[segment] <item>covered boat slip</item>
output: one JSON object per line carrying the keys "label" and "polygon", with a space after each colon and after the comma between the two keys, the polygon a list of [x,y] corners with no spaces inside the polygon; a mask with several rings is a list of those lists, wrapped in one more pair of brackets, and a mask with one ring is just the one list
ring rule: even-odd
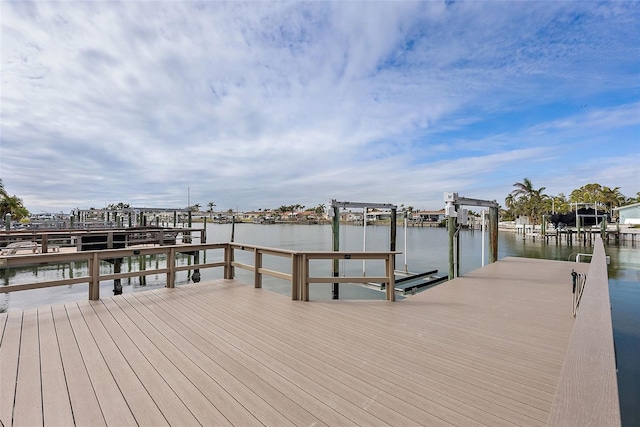
{"label": "covered boat slip", "polygon": [[218,280],[22,311],[16,310],[0,315],[0,379],[0,418],[4,426],[35,425],[270,425],[361,425],[365,426],[456,425],[544,425],[548,422],[573,329],[571,269],[586,272],[587,264],[516,258],[508,258],[397,302],[340,300],[302,302],[233,280]]}

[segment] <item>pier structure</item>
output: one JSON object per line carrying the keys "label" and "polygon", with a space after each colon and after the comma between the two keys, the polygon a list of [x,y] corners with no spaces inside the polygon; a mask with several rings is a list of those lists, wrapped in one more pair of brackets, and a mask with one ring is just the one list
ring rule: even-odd
{"label": "pier structure", "polygon": [[529,237],[533,239],[542,239],[543,242],[550,243],[573,245],[573,244],[592,245],[597,237],[601,237],[606,244],[613,244],[630,243],[633,245],[640,241],[640,229],[627,226],[620,226],[619,224],[609,225],[606,228],[602,225],[588,228],[566,227],[562,229],[550,229],[547,227],[529,225],[513,227],[501,224],[500,229],[521,235],[523,240]]}
{"label": "pier structure", "polygon": [[166,245],[191,242],[195,238],[201,243],[206,243],[206,229],[200,229],[159,227],[148,226],[146,227],[71,229],[14,230],[6,231],[0,231],[0,255],[7,255],[33,253],[43,253],[65,251],[81,251],[124,248],[139,245],[147,245],[151,244]]}
{"label": "pier structure", "polygon": [[174,208],[125,207],[114,207],[112,208],[90,209],[77,209],[72,212],[71,221],[81,227],[89,227],[96,224],[101,224],[104,226],[127,227],[154,225],[159,226],[166,225],[168,226],[172,221],[175,228],[179,223],[187,223],[190,228],[192,211],[190,209]]}
{"label": "pier structure", "polygon": [[[287,425],[520,425],[525,426],[620,425],[606,267],[602,242],[597,240],[591,264],[508,257],[435,287],[395,302],[375,300],[309,300],[307,286],[330,286],[334,277],[311,277],[306,263],[315,259],[358,259],[363,253],[291,251],[230,243],[191,245],[193,250],[222,250],[221,261],[202,263],[199,268],[223,268],[224,278],[177,286],[170,279],[175,272],[188,266],[165,266],[149,274],[167,273],[167,288],[108,297],[89,294],[89,300],[0,313],[0,419],[4,426],[33,425],[236,425],[240,426]],[[263,274],[291,281],[291,298],[262,289]],[[52,261],[71,254],[44,254],[2,258],[5,269],[18,263]],[[577,308],[572,293],[572,272],[587,275]],[[254,272],[253,286],[234,280],[232,266]],[[272,257],[289,257],[292,269],[279,272],[269,265]],[[75,254],[94,257],[126,255],[127,248]],[[113,275],[91,270],[90,281],[109,280]],[[385,263],[394,253],[366,254]],[[29,292],[24,285],[10,285],[0,290]],[[234,250],[246,254],[245,260],[232,262]],[[140,248],[145,254],[173,247]]]}

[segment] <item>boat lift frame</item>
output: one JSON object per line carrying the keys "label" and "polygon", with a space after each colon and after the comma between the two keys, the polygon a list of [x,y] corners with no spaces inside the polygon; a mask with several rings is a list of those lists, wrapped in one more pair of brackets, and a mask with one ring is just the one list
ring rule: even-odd
{"label": "boat lift frame", "polygon": [[[390,244],[390,251],[395,253],[396,247],[397,229],[396,225],[397,217],[397,206],[392,204],[338,201],[333,198],[330,203],[331,211],[333,216],[332,221],[333,251],[339,251],[339,241],[340,216],[339,212],[340,208],[357,208],[364,209],[363,222],[366,228],[367,219],[366,209],[371,208],[389,210],[391,211]],[[333,283],[332,288],[332,299],[339,299],[339,283]],[[339,262],[337,258],[333,262],[333,277],[339,277]],[[395,271],[395,256],[394,254],[393,261],[392,271]]]}
{"label": "boat lift frame", "polygon": [[498,214],[499,204],[495,201],[459,197],[458,193],[444,192],[445,210],[445,214],[448,218],[449,246],[449,280],[459,276],[460,272],[460,256],[459,233],[460,229],[457,222],[458,216],[462,217],[466,217],[466,210],[458,208],[464,206],[489,207],[489,263],[496,262],[498,257]]}

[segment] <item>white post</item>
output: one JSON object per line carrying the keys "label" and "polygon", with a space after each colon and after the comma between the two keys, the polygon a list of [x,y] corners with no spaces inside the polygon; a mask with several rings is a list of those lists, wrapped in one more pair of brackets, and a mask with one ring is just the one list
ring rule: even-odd
{"label": "white post", "polygon": [[482,236],[481,243],[481,255],[482,259],[481,266],[484,267],[485,265],[485,216],[487,212],[488,211],[484,210],[483,209],[481,217],[482,218],[481,229],[481,238]]}
{"label": "white post", "polygon": [[[367,216],[367,208],[365,207],[363,211],[363,247],[362,251],[366,253],[366,236]],[[363,277],[367,276],[366,275],[366,260],[363,259],[363,263],[362,267],[363,271]]]}
{"label": "white post", "polygon": [[404,220],[404,269],[405,273],[408,273],[407,260],[407,222],[406,213],[405,211]]}

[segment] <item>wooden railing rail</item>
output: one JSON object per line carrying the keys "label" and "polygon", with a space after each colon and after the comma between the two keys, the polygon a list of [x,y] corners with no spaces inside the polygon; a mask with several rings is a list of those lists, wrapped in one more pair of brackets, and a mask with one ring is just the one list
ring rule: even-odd
{"label": "wooden railing rail", "polygon": [[613,338],[606,257],[602,240],[599,236],[594,242],[594,252],[589,268],[574,326],[548,422],[549,426],[620,426],[621,422],[617,382],[615,354]]}
{"label": "wooden railing rail", "polygon": [[[58,253],[9,256],[0,258],[0,268],[10,268],[74,262],[86,262],[88,266],[87,276],[0,286],[0,293],[84,283],[89,283],[89,299],[94,300],[99,299],[100,295],[99,283],[102,281],[159,274],[166,274],[166,286],[170,288],[175,287],[175,272],[182,271],[221,267],[224,268],[224,278],[234,279],[236,267],[254,272],[254,287],[261,288],[264,275],[289,281],[291,285],[291,296],[293,300],[309,301],[309,283],[364,283],[377,282],[386,284],[386,298],[390,301],[395,301],[393,261],[396,252],[310,252],[279,249],[235,243],[201,244],[189,244],[103,250],[67,253]],[[314,277],[310,275],[309,262],[313,260],[337,260],[383,260],[385,264],[385,275],[377,277]],[[147,268],[138,271],[100,273],[100,262],[148,255],[166,255],[166,266],[159,268]],[[199,256],[194,256],[194,264],[176,266],[175,261],[177,252],[195,255],[202,251],[224,249],[223,260],[216,262],[199,262]],[[291,262],[291,272],[284,272],[264,267],[263,255],[289,258]],[[253,252],[253,264],[235,261],[235,254],[237,250]]]}
{"label": "wooden railing rail", "polygon": [[[322,251],[320,252],[305,252],[299,254],[297,271],[300,277],[298,291],[298,299],[305,301],[309,301],[309,283],[367,283],[376,282],[385,283],[386,299],[389,301],[395,301],[395,287],[394,256],[400,252],[344,252]],[[385,276],[375,277],[368,276],[332,277],[310,277],[309,261],[314,260],[337,260],[342,260],[346,259],[355,260],[385,260]]]}
{"label": "wooden railing rail", "polygon": [[[159,274],[167,274],[166,287],[174,287],[175,272],[227,266],[224,261],[204,263],[197,263],[179,266],[175,265],[175,252],[187,252],[191,253],[203,250],[227,249],[228,245],[224,243],[220,244],[200,244],[160,246],[137,248],[114,249],[66,253],[56,253],[18,256],[11,256],[0,258],[0,268],[8,268],[54,264],[61,264],[69,262],[88,262],[88,268],[87,275],[64,279],[34,282],[4,286],[0,286],[0,293],[5,293],[17,291],[84,283],[89,283],[89,300],[99,299],[99,282],[102,281]],[[102,274],[100,268],[100,261],[112,260],[149,255],[166,255],[167,259],[166,267],[160,268],[147,268],[143,270]]]}
{"label": "wooden railing rail", "polygon": [[[269,269],[263,267],[263,255],[269,255],[290,258],[294,264],[297,252],[292,250],[278,249],[253,245],[248,245],[236,243],[229,243],[229,263],[232,268],[236,267],[254,272],[254,285],[257,289],[262,287],[262,276],[266,275],[290,281],[293,287],[296,279],[294,275]],[[235,249],[245,251],[249,251],[254,253],[254,260],[253,265],[242,263],[235,261]],[[232,272],[230,279],[235,276]],[[292,265],[292,271],[294,270]]]}

